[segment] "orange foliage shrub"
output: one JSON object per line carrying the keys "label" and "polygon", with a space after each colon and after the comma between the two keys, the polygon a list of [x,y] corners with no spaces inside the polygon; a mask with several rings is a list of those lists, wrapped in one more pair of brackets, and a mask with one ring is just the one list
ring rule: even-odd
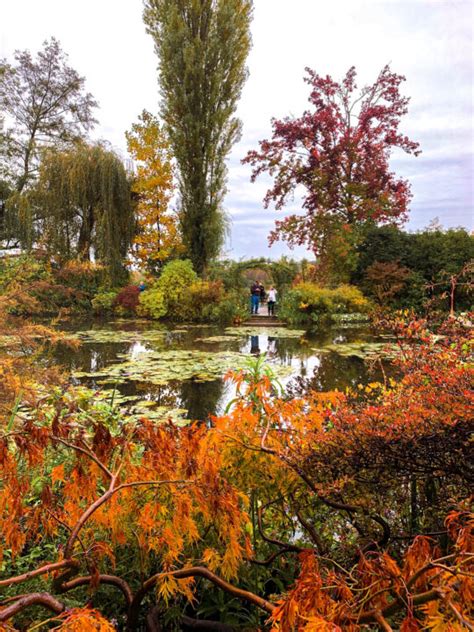
{"label": "orange foliage shrub", "polygon": [[[274,632],[360,631],[369,626],[384,630],[461,630],[473,624],[469,614],[474,592],[473,518],[466,500],[472,479],[468,458],[474,413],[473,368],[469,362],[470,336],[450,323],[442,331],[444,337],[433,338],[422,322],[398,323],[401,381],[370,386],[373,392],[368,402],[353,393],[314,393],[290,400],[275,394],[277,386],[268,370],[234,374],[237,396],[231,411],[213,420],[213,427],[161,425],[145,418],[125,422],[114,412],[85,400],[73,389],[43,400],[30,416],[14,416],[7,430],[0,430],[0,546],[18,559],[41,532],[42,542],[63,542],[56,556],[48,555],[25,573],[0,575],[0,587],[18,588],[19,594],[0,605],[0,622],[9,621],[29,605],[41,605],[60,615],[66,608],[69,591],[82,587],[95,594],[104,584],[118,590],[129,630],[138,629],[142,605],[152,592],[160,604],[191,602],[206,590],[196,578],[203,578],[235,598],[260,610]],[[66,614],[67,629],[108,629],[98,615],[86,609]],[[24,585],[38,577],[49,577],[53,594],[25,592]],[[267,581],[255,584],[250,569],[257,565]],[[268,588],[272,578],[286,573],[286,585]]]}
{"label": "orange foliage shrub", "polygon": [[76,608],[71,610],[70,610],[61,617],[63,621],[57,629],[61,630],[63,632],[116,632],[116,627],[108,621],[98,612],[92,609],[86,609]]}

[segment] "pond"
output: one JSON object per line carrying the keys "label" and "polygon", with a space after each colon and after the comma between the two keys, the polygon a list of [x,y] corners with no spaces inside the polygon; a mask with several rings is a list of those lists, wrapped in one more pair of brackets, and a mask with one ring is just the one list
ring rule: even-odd
{"label": "pond", "polygon": [[345,389],[382,378],[380,364],[376,359],[382,354],[388,367],[387,340],[374,334],[366,324],[322,328],[312,333],[280,327],[224,327],[187,325],[168,327],[146,321],[116,320],[108,322],[81,321],[63,326],[83,342],[77,351],[62,347],[56,352],[55,359],[70,372],[72,381],[104,392],[103,396],[126,408],[128,414],[163,419],[171,418],[178,423],[188,420],[206,420],[209,415],[221,413],[236,394],[233,385],[223,377],[230,370],[245,368],[251,358],[263,354],[287,393],[299,394],[310,388],[318,390]]}

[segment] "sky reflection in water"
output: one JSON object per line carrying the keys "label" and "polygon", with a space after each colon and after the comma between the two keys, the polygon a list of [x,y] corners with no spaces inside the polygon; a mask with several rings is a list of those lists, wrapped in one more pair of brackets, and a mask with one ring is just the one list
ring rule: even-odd
{"label": "sky reflection in water", "polygon": [[[373,343],[381,340],[370,332],[367,326],[340,329],[334,328],[325,328],[299,338],[286,338],[284,329],[276,337],[256,328],[254,335],[248,335],[228,337],[223,329],[215,327],[187,327],[178,329],[165,331],[163,336],[155,340],[138,340],[134,342],[84,342],[77,351],[65,350],[58,352],[56,359],[64,365],[67,370],[91,373],[103,371],[120,362],[136,361],[148,355],[179,350],[204,353],[210,358],[219,353],[231,352],[254,356],[265,354],[270,364],[280,371],[284,369],[280,382],[290,394],[302,394],[310,388],[322,391],[336,388],[343,389],[380,378],[380,369],[356,356],[344,355],[323,349],[327,345],[337,343],[343,348],[348,343]],[[219,377],[210,381],[172,379],[167,384],[151,384],[145,380],[126,381],[116,385],[122,395],[138,397],[141,401],[155,402],[157,406],[173,409],[187,409],[189,419],[206,420],[209,415],[221,413],[235,395],[235,389],[229,381],[224,381],[224,370]],[[116,331],[133,333],[137,328],[137,324],[124,325],[84,323],[69,326],[72,331],[97,330],[104,333]],[[100,380],[92,376],[79,380],[92,388],[113,388],[113,386],[99,384]],[[156,324],[141,324],[137,336],[157,329]],[[223,336],[218,342],[202,341],[215,336]]]}

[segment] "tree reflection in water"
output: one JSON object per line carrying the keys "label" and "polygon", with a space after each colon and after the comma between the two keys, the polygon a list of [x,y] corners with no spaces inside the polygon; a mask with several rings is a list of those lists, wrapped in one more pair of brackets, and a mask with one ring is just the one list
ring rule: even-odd
{"label": "tree reflection in water", "polygon": [[209,416],[216,413],[223,396],[224,388],[224,380],[220,379],[214,381],[204,382],[186,381],[181,384],[181,395],[182,407],[187,409],[189,419],[193,420],[206,421]]}
{"label": "tree reflection in water", "polygon": [[[196,328],[184,326],[180,329],[165,330],[163,335],[152,339],[140,338],[143,332],[154,332],[154,325],[132,323],[118,326],[114,323],[88,323],[70,324],[70,332],[94,329],[118,334],[116,340],[111,336],[100,343],[86,342],[73,352],[69,349],[59,349],[55,354],[55,361],[64,366],[65,372],[76,371],[88,373],[99,372],[121,359],[125,362],[150,351],[194,350],[212,355],[217,352],[238,352],[254,356],[264,355],[276,367],[287,368],[292,375],[280,379],[289,397],[301,395],[310,390],[325,391],[349,387],[356,388],[358,384],[381,380],[383,376],[380,366],[373,368],[359,357],[340,354],[324,349],[328,345],[364,342],[381,340],[367,327],[329,327],[317,326],[314,332],[295,337],[285,337],[285,329],[280,333],[258,328],[251,335],[231,336],[222,328]],[[196,379],[176,380],[162,385],[150,384],[143,375],[143,381],[121,381],[115,386],[123,396],[136,396],[138,401],[154,402],[158,407],[188,410],[188,419],[206,421],[211,415],[221,412],[235,396],[234,386],[221,377],[206,382]],[[101,383],[102,377],[80,379],[83,384],[95,389],[114,389],[114,385]],[[133,342],[120,342],[120,335],[128,331]],[[393,369],[388,362],[383,364],[387,376],[393,375]],[[217,336],[217,340],[212,343],[211,336]]]}

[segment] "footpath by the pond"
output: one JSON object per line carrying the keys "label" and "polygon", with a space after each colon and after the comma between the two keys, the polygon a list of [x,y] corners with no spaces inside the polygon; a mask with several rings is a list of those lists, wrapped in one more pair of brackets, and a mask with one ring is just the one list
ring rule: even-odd
{"label": "footpath by the pond", "polygon": [[269,315],[268,313],[266,304],[261,304],[259,307],[258,313],[250,315],[248,319],[242,322],[242,326],[247,326],[282,327],[286,326],[286,323],[278,319],[278,317]]}

